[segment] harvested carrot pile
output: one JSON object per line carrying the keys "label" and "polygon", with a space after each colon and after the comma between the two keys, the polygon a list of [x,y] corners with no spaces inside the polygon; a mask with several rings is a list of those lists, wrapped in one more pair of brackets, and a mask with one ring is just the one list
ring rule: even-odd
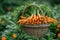
{"label": "harvested carrot pile", "polygon": [[23,16],[21,16],[21,19],[17,22],[20,24],[43,24],[52,23],[50,22],[55,23],[58,21],[50,17],[46,16],[44,17],[39,14],[38,15],[34,15],[32,14],[31,16],[27,18]]}

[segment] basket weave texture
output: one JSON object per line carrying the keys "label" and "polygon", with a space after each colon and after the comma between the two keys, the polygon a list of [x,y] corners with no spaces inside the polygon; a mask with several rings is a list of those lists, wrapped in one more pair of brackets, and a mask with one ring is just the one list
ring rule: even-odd
{"label": "basket weave texture", "polygon": [[[29,35],[39,37],[37,38],[45,36],[46,32],[47,34],[49,24],[40,24],[38,25],[22,25],[24,31]],[[41,8],[37,5],[34,5],[32,4],[28,6],[23,10],[22,15],[24,15],[26,10],[27,9],[32,6],[34,6],[38,8],[44,17],[44,14]]]}

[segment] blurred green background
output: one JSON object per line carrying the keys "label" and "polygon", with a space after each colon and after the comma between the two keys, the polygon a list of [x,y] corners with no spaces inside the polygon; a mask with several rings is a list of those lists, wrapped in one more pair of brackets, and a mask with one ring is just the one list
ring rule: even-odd
{"label": "blurred green background", "polygon": [[36,2],[38,4],[43,4],[41,3],[48,5],[52,7],[58,6],[60,4],[60,0],[0,0],[0,15],[3,14],[4,14],[9,11],[13,11],[16,7],[23,5],[28,2],[29,3]]}
{"label": "blurred green background", "polygon": [[[56,31],[56,28],[59,23],[60,25],[60,20],[57,21],[59,22],[55,24],[51,24],[51,27],[50,25],[49,30],[45,37],[41,38],[37,39],[39,38],[32,37],[28,35],[23,31],[22,30],[21,26],[18,24],[17,25],[17,21],[19,18],[23,9],[28,5],[30,4],[34,4],[34,3],[39,5],[42,9],[44,11],[45,15],[47,15],[55,19],[60,19],[60,0],[0,0],[0,40],[1,40],[1,37],[4,36],[8,39],[6,40],[54,40],[52,39],[56,40],[54,39],[59,40],[60,40],[60,38],[57,37],[57,34],[60,33],[60,31]],[[14,32],[17,36],[17,38],[16,39],[12,38],[12,35]],[[25,16],[30,16],[28,14]],[[29,11],[31,11],[30,9]]]}

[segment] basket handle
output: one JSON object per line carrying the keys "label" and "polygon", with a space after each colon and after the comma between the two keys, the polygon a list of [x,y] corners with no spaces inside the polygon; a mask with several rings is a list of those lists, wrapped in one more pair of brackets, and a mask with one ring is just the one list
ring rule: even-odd
{"label": "basket handle", "polygon": [[27,9],[32,6],[34,6],[38,8],[40,13],[41,10],[42,15],[45,16],[43,11],[40,7],[40,6],[35,4],[31,4],[25,8],[22,12],[22,15],[24,15],[26,11],[26,9]]}

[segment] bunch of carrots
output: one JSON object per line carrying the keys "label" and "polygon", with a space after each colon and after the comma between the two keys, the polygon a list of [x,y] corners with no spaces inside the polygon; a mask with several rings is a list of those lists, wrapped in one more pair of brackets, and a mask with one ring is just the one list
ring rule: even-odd
{"label": "bunch of carrots", "polygon": [[27,18],[23,16],[19,17],[22,18],[17,22],[20,24],[46,24],[51,22],[56,23],[58,21],[52,18],[47,16],[45,17],[44,17],[39,14],[35,15],[33,14]]}

